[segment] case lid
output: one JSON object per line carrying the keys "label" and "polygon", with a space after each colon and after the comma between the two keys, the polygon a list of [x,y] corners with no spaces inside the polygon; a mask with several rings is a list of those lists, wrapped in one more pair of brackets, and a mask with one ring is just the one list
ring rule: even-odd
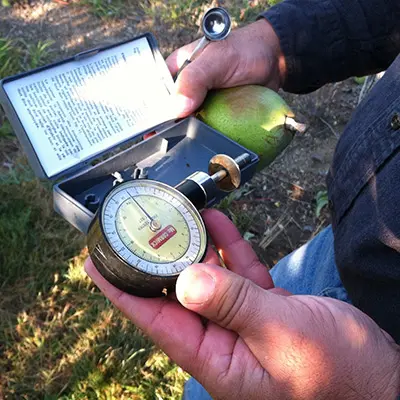
{"label": "case lid", "polygon": [[131,40],[102,48],[89,50],[63,61],[5,79],[0,82],[0,100],[36,174],[42,178],[55,179],[81,169],[92,160],[108,152],[117,146],[173,118],[172,99],[173,81],[166,64],[159,51],[153,35],[146,34]]}

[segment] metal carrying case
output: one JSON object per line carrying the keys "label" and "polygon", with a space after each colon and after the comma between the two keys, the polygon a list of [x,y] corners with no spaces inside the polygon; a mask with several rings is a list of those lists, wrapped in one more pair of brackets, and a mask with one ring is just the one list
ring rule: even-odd
{"label": "metal carrying case", "polygon": [[[3,79],[0,83],[0,102],[36,175],[53,183],[54,209],[66,220],[85,234],[104,195],[113,187],[116,179],[130,179],[138,168],[144,171],[146,177],[174,186],[195,171],[208,171],[208,162],[215,154],[224,153],[234,158],[245,152],[250,154],[252,160],[242,169],[242,182],[248,181],[255,172],[258,156],[192,116],[179,120],[174,119],[169,108],[173,94],[173,80],[153,35],[149,33],[106,47],[88,50],[68,59],[21,74]],[[147,140],[142,139],[145,134],[154,131],[158,133]],[[227,194],[222,191],[213,203],[220,201]]]}

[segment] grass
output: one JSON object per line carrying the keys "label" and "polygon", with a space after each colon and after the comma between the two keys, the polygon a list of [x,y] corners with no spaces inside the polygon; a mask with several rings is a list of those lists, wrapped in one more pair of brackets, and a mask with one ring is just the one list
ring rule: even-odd
{"label": "grass", "polygon": [[21,65],[21,52],[20,48],[16,46],[16,42],[5,38],[0,38],[0,78],[10,75],[20,71],[22,66]]}
{"label": "grass", "polygon": [[87,255],[82,235],[53,213],[51,191],[36,179],[21,160],[17,169],[0,176],[0,240],[2,247],[0,258],[0,277],[2,295],[0,301],[0,390],[12,398],[41,399],[155,399],[180,399],[183,383],[188,376],[156,348],[93,287],[83,270],[83,263]]}
{"label": "grass", "polygon": [[240,206],[235,205],[235,201],[236,201],[249,194],[245,184],[245,186],[231,193],[222,200],[216,207],[218,209],[229,217],[238,229],[242,235],[246,237],[249,233],[248,230],[252,226],[253,220],[248,213],[244,212]]}
{"label": "grass", "polygon": [[0,271],[2,284],[11,285],[24,278],[37,275],[32,290],[47,289],[47,275],[54,270],[62,267],[62,260],[73,255],[78,248],[75,242],[76,233],[68,228],[60,218],[55,217],[52,205],[51,192],[34,177],[30,169],[19,167],[17,171],[13,169],[0,177],[0,195],[2,199],[0,206],[0,242],[7,245],[3,247],[0,257]]}
{"label": "grass", "polygon": [[29,70],[34,69],[43,65],[51,61],[51,46],[55,43],[50,40],[43,41],[39,41],[36,43],[28,43],[25,41],[21,40],[24,50],[24,57],[22,65],[24,70]]}
{"label": "grass", "polygon": [[[124,16],[129,7],[138,7],[143,10],[145,15],[173,31],[185,29],[189,28],[193,31],[199,24],[201,17],[205,10],[211,7],[220,5],[218,1],[200,0],[149,0],[140,4],[135,4],[120,0],[77,0],[77,4],[86,6],[89,12],[99,18],[120,18]],[[232,17],[233,23],[237,25],[255,19],[257,15],[268,7],[277,4],[283,0],[263,0],[259,1],[245,0],[236,0],[221,5],[226,8]]]}
{"label": "grass", "polygon": [[117,18],[123,16],[124,12],[126,8],[126,1],[122,0],[79,0],[78,5],[88,6],[89,13],[90,12],[97,17],[102,18]]}
{"label": "grass", "polygon": [[3,124],[0,127],[0,140],[3,138],[8,138],[12,136],[13,136],[13,132],[12,128],[10,124],[7,120],[4,120]]}
{"label": "grass", "polygon": [[149,5],[145,10],[146,15],[157,22],[158,24],[162,24],[166,27],[169,27],[172,31],[181,30],[187,28],[192,28],[192,32],[195,31],[196,22],[207,7],[210,2],[203,0],[169,0],[165,1],[157,0],[150,0]]}
{"label": "grass", "polygon": [[0,38],[0,79],[21,72],[33,69],[45,64],[51,60],[51,46],[53,45],[53,41],[49,40],[30,43],[22,39],[14,40],[4,38]]}
{"label": "grass", "polygon": [[[211,7],[220,5],[218,1],[196,0],[169,0],[165,1],[157,0],[150,0],[149,5],[145,10],[145,14],[165,26],[169,27],[173,30],[190,28],[193,33],[199,24],[204,11]],[[235,0],[220,4],[230,13],[233,25],[237,26],[245,22],[254,21],[259,14],[270,6],[278,3],[283,0],[263,0],[259,1],[239,0]]]}

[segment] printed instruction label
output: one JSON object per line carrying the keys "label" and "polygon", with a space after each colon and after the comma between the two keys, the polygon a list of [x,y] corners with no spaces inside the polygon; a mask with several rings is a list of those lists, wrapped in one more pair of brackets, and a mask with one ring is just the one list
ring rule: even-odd
{"label": "printed instruction label", "polygon": [[105,51],[80,61],[73,61],[5,84],[4,88],[15,109],[22,124],[48,177],[53,176],[153,126],[157,125],[174,117],[171,105],[171,96],[166,85],[172,82],[164,82],[159,69],[156,65],[152,52],[146,37]]}

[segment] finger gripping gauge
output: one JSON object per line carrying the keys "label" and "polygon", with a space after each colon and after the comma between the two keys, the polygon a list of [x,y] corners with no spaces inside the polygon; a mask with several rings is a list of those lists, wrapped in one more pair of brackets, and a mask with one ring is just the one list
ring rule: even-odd
{"label": "finger gripping gauge", "polygon": [[188,266],[203,261],[207,248],[207,235],[204,223],[199,212],[214,200],[219,190],[229,192],[239,187],[241,178],[241,170],[250,160],[250,156],[246,153],[234,159],[222,154],[214,156],[209,163],[209,173],[197,171],[175,187],[157,181],[146,179],[133,179],[120,183],[109,191],[102,202],[89,228],[87,242],[90,256],[94,264],[104,278],[123,291],[142,297],[157,297],[174,290],[176,281],[180,273]]}

